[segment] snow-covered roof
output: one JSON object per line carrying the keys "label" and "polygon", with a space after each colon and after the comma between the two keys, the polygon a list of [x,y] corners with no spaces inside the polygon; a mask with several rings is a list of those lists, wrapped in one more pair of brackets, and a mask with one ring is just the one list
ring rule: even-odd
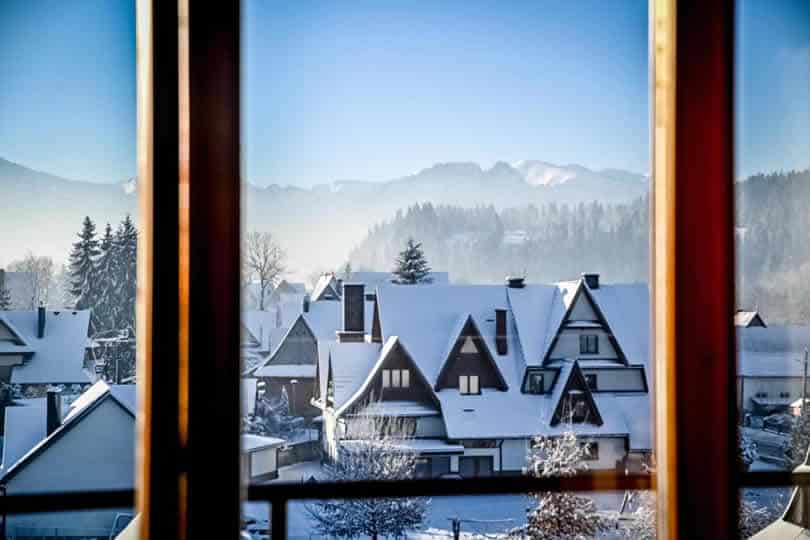
{"label": "snow-covered roof", "polygon": [[277,438],[262,436],[251,434],[241,434],[241,446],[244,452],[251,452],[263,449],[280,447],[285,444],[285,440]]}
{"label": "snow-covered roof", "polygon": [[16,405],[6,407],[5,417],[2,466],[5,470],[15,463],[40,441],[45,438],[47,433],[46,420],[46,399],[42,398],[16,400]]}
{"label": "snow-covered roof", "polygon": [[603,284],[597,289],[588,289],[606,320],[629,364],[639,364],[649,367],[650,349],[650,314],[649,291],[648,285],[641,283],[631,284]]}
{"label": "snow-covered roof", "polygon": [[270,364],[262,367],[254,372],[254,376],[261,377],[296,378],[294,377],[307,378],[315,378],[316,366],[311,364],[290,364],[286,365],[276,364]]}
{"label": "snow-covered roof", "polygon": [[758,311],[736,310],[734,317],[735,326],[740,327],[760,326],[764,327],[767,326]]}
{"label": "snow-covered roof", "polygon": [[562,289],[556,285],[532,284],[521,288],[506,288],[509,304],[515,319],[520,346],[527,366],[541,365],[546,354],[560,325],[566,310],[565,296],[573,297],[566,287]]}
{"label": "snow-covered roof", "polygon": [[[8,408],[5,423],[4,453],[3,458],[4,479],[22,467],[44,449],[77,424],[100,403],[108,398],[113,400],[132,416],[133,424],[136,412],[136,385],[108,385],[101,380],[93,385],[71,404],[60,425],[48,436],[46,429],[47,416],[46,409],[46,398],[18,401],[24,405]],[[12,412],[11,417],[7,414],[13,409],[21,410]],[[93,444],[90,439],[87,444]]]}
{"label": "snow-covered roof", "polygon": [[344,406],[360,389],[369,376],[380,354],[380,345],[375,343],[344,343],[330,342],[329,347],[329,359],[333,376],[334,408],[338,409]]}
{"label": "snow-covered roof", "polygon": [[33,355],[23,364],[12,369],[11,380],[12,384],[85,384],[90,382],[90,378],[83,368],[90,316],[90,311],[46,311],[44,337],[40,339],[37,335],[38,314],[36,310],[28,311],[8,311],[0,315],[12,324],[34,351]]}
{"label": "snow-covered roof", "polygon": [[275,330],[277,315],[275,306],[274,309],[262,311],[260,310],[250,310],[242,312],[242,323],[245,329],[258,344],[258,350],[270,352],[272,331]]}
{"label": "snow-covered roof", "polygon": [[[396,276],[390,272],[368,271],[353,271],[349,277],[349,280],[354,283],[362,283],[369,287],[375,287],[392,283]],[[427,277],[431,279],[430,283],[421,284],[424,285],[429,284],[432,285],[449,285],[449,272],[430,272]]]}
{"label": "snow-covered roof", "polygon": [[338,291],[336,279],[334,273],[327,273],[320,276],[312,291],[311,297],[313,301],[330,300],[334,301],[340,298]]}
{"label": "snow-covered roof", "polygon": [[[507,308],[505,287],[494,285],[456,285],[421,287],[404,285],[378,288],[378,296],[382,337],[397,336],[402,344],[407,349],[429,384],[434,385],[447,357],[448,348],[468,316],[472,316],[489,351],[496,351],[495,338],[495,309]],[[507,331],[508,341],[508,355],[493,355],[496,363],[508,386],[519,386],[515,373],[516,343],[514,339],[514,329]],[[508,316],[507,326],[514,327],[513,323]]]}
{"label": "snow-covered roof", "polygon": [[810,326],[792,325],[771,325],[767,327],[737,327],[737,345],[738,373],[743,376],[750,377],[777,377],[782,376],[801,377],[803,373],[803,361],[806,347],[810,347]]}

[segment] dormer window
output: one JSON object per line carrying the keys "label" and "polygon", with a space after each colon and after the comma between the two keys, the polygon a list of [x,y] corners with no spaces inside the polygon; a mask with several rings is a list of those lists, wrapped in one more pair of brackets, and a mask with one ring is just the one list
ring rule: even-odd
{"label": "dormer window", "polygon": [[580,354],[599,354],[598,335],[592,334],[584,334],[580,336]]}
{"label": "dormer window", "polygon": [[544,373],[529,373],[527,376],[526,392],[530,394],[542,394],[544,391]]}
{"label": "dormer window", "polygon": [[597,376],[596,374],[585,374],[584,376],[589,389],[592,391],[597,391],[598,387]]}
{"label": "dormer window", "polygon": [[459,390],[462,395],[480,394],[479,379],[478,375],[460,375],[459,378]]}
{"label": "dormer window", "polygon": [[589,408],[584,393],[578,390],[569,390],[567,397],[567,409],[565,417],[573,423],[584,423],[587,419]]}

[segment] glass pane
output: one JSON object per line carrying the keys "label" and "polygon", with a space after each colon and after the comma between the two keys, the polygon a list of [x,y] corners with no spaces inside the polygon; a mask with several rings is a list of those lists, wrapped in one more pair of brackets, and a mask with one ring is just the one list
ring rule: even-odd
{"label": "glass pane", "polygon": [[[244,3],[242,52],[244,205],[243,356],[245,387],[266,389],[244,411],[244,438],[278,448],[277,479],[255,477],[250,459],[243,459],[249,481],[393,479],[416,476],[569,475],[588,470],[647,473],[652,462],[652,436],[648,274],[649,210],[649,137],[648,14],[646,2],[436,3],[283,3],[248,0]],[[546,463],[557,450],[570,458],[571,467]],[[598,439],[598,449],[579,444]]]}
{"label": "glass pane", "polygon": [[[803,402],[807,394],[806,376],[810,338],[810,312],[807,308],[810,295],[806,277],[810,262],[810,242],[805,232],[810,199],[807,151],[810,146],[810,111],[807,100],[810,77],[810,10],[804,2],[782,2],[766,5],[752,0],[738,2],[736,101],[736,174],[737,312],[735,316],[738,344],[738,394],[744,464],[754,470],[791,469],[805,460],[810,426]],[[773,39],[761,39],[765,30]]]}
{"label": "glass pane", "polygon": [[[0,185],[2,200],[0,259],[0,428],[2,432],[2,468],[0,482],[8,494],[134,489],[135,449],[135,303],[137,238],[135,1],[59,3],[36,1],[3,3],[0,13]],[[113,538],[133,515],[131,508],[10,517],[5,531],[9,538]]]}
{"label": "glass pane", "polygon": [[[287,539],[325,538],[339,534],[331,524],[343,523],[356,528],[355,536],[368,537],[373,533],[362,529],[363,523],[353,518],[364,512],[372,513],[378,508],[381,519],[390,514],[411,516],[415,507],[421,518],[418,526],[408,527],[407,516],[396,523],[381,523],[380,537],[387,536],[394,537],[399,531],[390,527],[403,527],[409,538],[453,539],[455,530],[461,539],[493,538],[527,537],[525,530],[530,523],[536,526],[537,537],[560,538],[603,538],[635,540],[650,540],[655,538],[655,500],[653,492],[602,492],[597,494],[567,493],[541,493],[534,497],[518,495],[437,497],[426,499],[375,499],[357,502],[348,500],[306,501],[289,504]],[[539,499],[543,499],[548,513],[544,515],[527,513],[527,507]]]}

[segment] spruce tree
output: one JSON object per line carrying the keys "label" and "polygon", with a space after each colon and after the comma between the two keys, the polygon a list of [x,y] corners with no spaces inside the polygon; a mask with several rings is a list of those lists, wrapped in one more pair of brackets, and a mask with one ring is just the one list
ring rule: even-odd
{"label": "spruce tree", "polygon": [[127,329],[134,332],[135,316],[136,281],[137,261],[137,230],[128,214],[116,230],[114,241],[115,261],[115,299],[117,307],[115,321],[116,328],[122,331]]}
{"label": "spruce tree", "polygon": [[115,294],[116,290],[116,258],[117,252],[111,225],[107,222],[100,244],[100,253],[96,267],[98,297],[97,297],[93,314],[94,324],[97,331],[103,331],[115,328],[116,324],[115,318],[116,302]]}
{"label": "spruce tree", "polygon": [[9,289],[4,287],[0,287],[0,311],[5,311],[10,310],[12,306],[12,302],[11,295]]}
{"label": "spruce tree", "polygon": [[791,470],[804,463],[810,443],[810,406],[802,404],[801,413],[793,427],[791,435],[791,443],[786,449],[786,457],[790,465]]}
{"label": "spruce tree", "polygon": [[78,235],[80,240],[75,242],[69,259],[71,276],[70,285],[70,293],[76,299],[75,308],[80,309],[94,308],[97,292],[97,286],[95,273],[96,259],[100,253],[98,240],[96,238],[96,228],[92,220],[87,216],[83,219],[82,230]]}
{"label": "spruce tree", "polygon": [[392,273],[399,277],[394,282],[402,284],[408,284],[427,283],[433,280],[427,276],[432,272],[422,249],[422,244],[417,242],[411,237],[409,237],[404,250],[400,252],[396,260],[396,265]]}

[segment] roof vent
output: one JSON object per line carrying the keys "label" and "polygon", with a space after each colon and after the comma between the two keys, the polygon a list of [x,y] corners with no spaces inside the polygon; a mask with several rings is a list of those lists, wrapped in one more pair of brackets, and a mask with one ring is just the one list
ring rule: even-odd
{"label": "roof vent", "polygon": [[506,283],[508,288],[525,288],[525,277],[517,277],[507,276]]}
{"label": "roof vent", "polygon": [[582,278],[590,289],[595,290],[599,289],[600,284],[599,280],[600,276],[598,273],[583,273]]}

